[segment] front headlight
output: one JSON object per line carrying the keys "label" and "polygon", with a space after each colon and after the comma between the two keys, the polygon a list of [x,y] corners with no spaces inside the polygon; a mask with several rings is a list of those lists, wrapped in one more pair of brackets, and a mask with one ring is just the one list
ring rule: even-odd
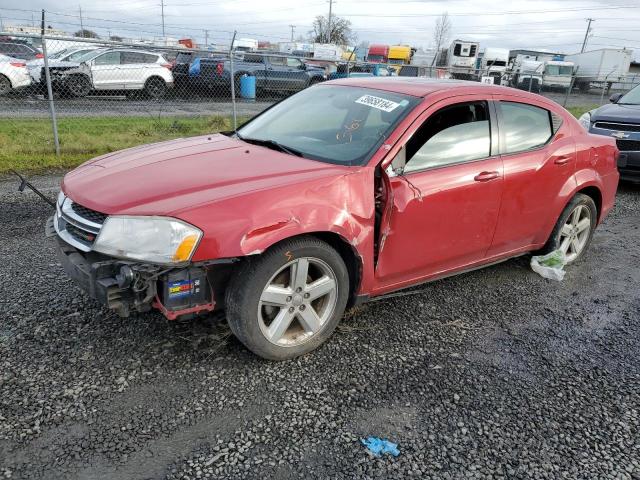
{"label": "front headlight", "polygon": [[202,236],[202,232],[198,228],[176,219],[164,217],[109,216],[105,221],[94,244],[93,249],[98,252],[117,257],[131,259],[160,264],[176,264],[189,261],[196,247]]}
{"label": "front headlight", "polygon": [[591,122],[591,116],[590,112],[586,112],[579,118],[579,122],[587,132],[589,131]]}

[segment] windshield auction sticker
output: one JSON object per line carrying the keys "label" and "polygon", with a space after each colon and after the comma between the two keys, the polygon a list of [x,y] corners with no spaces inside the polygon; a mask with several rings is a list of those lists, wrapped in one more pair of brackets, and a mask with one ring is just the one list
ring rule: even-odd
{"label": "windshield auction sticker", "polygon": [[400,104],[383,98],[370,95],[365,95],[354,101],[358,103],[387,112],[390,112],[397,108]]}

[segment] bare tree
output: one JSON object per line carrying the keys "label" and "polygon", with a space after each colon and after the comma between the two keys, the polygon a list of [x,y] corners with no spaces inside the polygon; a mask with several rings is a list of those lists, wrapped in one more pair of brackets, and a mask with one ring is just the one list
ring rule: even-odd
{"label": "bare tree", "polygon": [[452,25],[447,12],[444,12],[441,16],[437,18],[435,24],[433,40],[436,47],[434,57],[432,61],[431,66],[433,66],[441,50],[449,39],[451,31]]}
{"label": "bare tree", "polygon": [[321,43],[329,43],[329,38],[333,44],[347,45],[354,43],[357,37],[355,33],[351,29],[351,22],[343,18],[335,16],[331,16],[331,32],[329,35],[329,21],[327,16],[317,16],[313,23],[313,30],[309,32],[310,38],[312,42]]}
{"label": "bare tree", "polygon": [[91,30],[86,29],[82,29],[74,33],[75,38],[76,37],[89,38],[99,38],[98,34]]}

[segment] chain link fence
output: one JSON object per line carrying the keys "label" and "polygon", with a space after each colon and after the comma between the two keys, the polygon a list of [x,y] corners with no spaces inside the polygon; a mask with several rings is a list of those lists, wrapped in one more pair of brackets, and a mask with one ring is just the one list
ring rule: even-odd
{"label": "chain link fence", "polygon": [[607,103],[609,94],[627,91],[640,82],[640,77],[629,75],[620,78],[582,75],[578,72],[526,72],[506,68],[501,71],[471,69],[464,71],[442,67],[374,63],[295,56],[266,51],[247,51],[233,46],[227,51],[204,50],[107,41],[94,39],[53,37],[12,33],[10,37],[0,34],[0,121],[10,126],[2,131],[10,138],[12,129],[31,128],[29,139],[33,152],[55,151],[64,155],[83,154],[83,136],[108,132],[112,135],[135,132],[136,136],[123,146],[166,138],[234,128],[233,123],[240,123],[285,97],[318,83],[335,78],[366,76],[391,76],[465,79],[505,85],[542,94],[565,106],[591,106]]}

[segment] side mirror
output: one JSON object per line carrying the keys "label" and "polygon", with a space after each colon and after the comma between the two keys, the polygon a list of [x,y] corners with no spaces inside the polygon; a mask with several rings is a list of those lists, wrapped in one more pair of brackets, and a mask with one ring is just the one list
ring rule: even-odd
{"label": "side mirror", "polygon": [[610,96],[609,101],[612,103],[617,103],[623,95],[622,93],[615,93]]}

